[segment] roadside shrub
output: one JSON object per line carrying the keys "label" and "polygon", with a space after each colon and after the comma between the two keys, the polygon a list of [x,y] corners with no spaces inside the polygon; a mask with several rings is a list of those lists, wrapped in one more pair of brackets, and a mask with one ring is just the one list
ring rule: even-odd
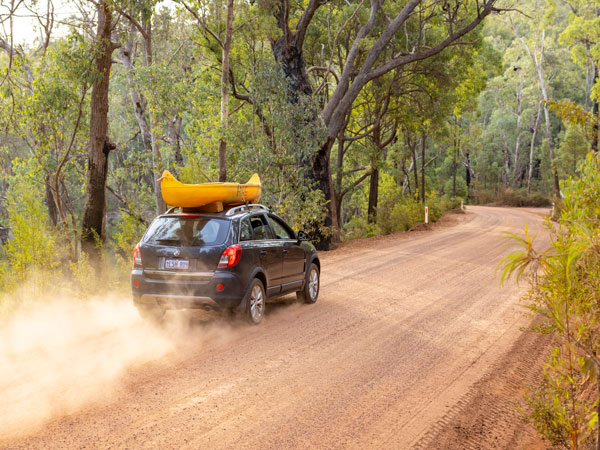
{"label": "roadside shrub", "polygon": [[411,228],[418,223],[422,222],[424,217],[424,207],[420,202],[410,197],[406,197],[402,195],[402,190],[396,183],[392,176],[381,172],[380,176],[379,199],[377,213],[377,226],[379,234],[389,234],[394,232],[405,231]]}
{"label": "roadside shrub", "polygon": [[496,203],[498,200],[498,195],[496,189],[487,189],[481,188],[476,186],[472,188],[469,194],[469,198],[472,204],[479,205],[484,205]]}
{"label": "roadside shrub", "polygon": [[61,247],[58,235],[49,222],[43,200],[44,196],[43,185],[31,181],[41,177],[33,167],[32,161],[21,162],[15,161],[13,167],[14,174],[9,178],[9,188],[7,192],[7,205],[8,221],[12,236],[5,245],[5,254],[10,270],[10,274],[4,268],[6,276],[4,282],[9,284],[24,280],[30,270],[47,271],[57,268],[61,260],[65,255],[65,247]]}
{"label": "roadside shrub", "polygon": [[499,192],[493,189],[475,188],[471,190],[470,197],[473,204],[482,205],[491,204],[504,206],[523,207],[543,207],[550,206],[552,202],[548,197],[538,192],[527,193],[527,189],[516,189],[508,188],[504,189]]}
{"label": "roadside shrub", "polygon": [[461,202],[463,199],[459,197],[452,197],[448,195],[445,195],[441,197],[433,196],[428,196],[426,203],[429,209],[429,220],[432,222],[439,220],[443,215],[446,212],[460,207]]}
{"label": "roadside shrub", "polygon": [[505,206],[524,207],[543,207],[551,205],[551,201],[546,197],[539,193],[530,193],[529,195],[525,189],[514,190],[510,188],[501,191],[498,199],[498,203]]}
{"label": "roadside shrub", "polygon": [[514,273],[518,278],[528,269],[530,285],[527,293],[523,299],[528,307],[535,315],[546,319],[537,331],[554,334],[557,342],[545,369],[545,381],[541,388],[527,398],[533,410],[530,417],[537,429],[554,444],[567,446],[573,449],[584,449],[594,438],[600,446],[600,428],[598,424],[598,409],[600,398],[600,198],[600,156],[590,154],[584,164],[580,166],[581,179],[564,181],[562,189],[565,196],[558,225],[547,221],[552,238],[550,247],[542,251],[535,249],[527,229],[524,237],[512,235],[522,248],[503,259],[504,266],[502,280]]}
{"label": "roadside shrub", "polygon": [[344,240],[348,240],[364,238],[376,236],[378,233],[377,225],[367,223],[366,215],[354,215],[350,220],[344,227],[345,234],[344,235]]}
{"label": "roadside shrub", "polygon": [[393,232],[405,231],[424,221],[424,205],[418,201],[411,198],[407,197],[393,207],[387,223],[381,219],[379,227],[383,235]]}
{"label": "roadside shrub", "polygon": [[434,222],[440,219],[446,211],[460,207],[461,197],[452,198],[448,195],[439,197],[435,191],[431,191],[427,194],[425,205],[415,198],[410,196],[404,196],[401,188],[397,184],[393,177],[383,171],[380,175],[379,195],[376,224],[368,224],[367,219],[367,197],[362,190],[352,196],[352,206],[355,211],[344,227],[344,240],[369,237],[377,235],[385,235],[409,230],[415,226],[424,222],[424,208],[426,204],[429,209],[429,221]]}

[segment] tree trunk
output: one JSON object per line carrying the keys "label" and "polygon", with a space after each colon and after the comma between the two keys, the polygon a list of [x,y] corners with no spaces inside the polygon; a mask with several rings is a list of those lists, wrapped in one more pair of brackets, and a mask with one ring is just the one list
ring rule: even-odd
{"label": "tree trunk", "polygon": [[[221,96],[221,125],[223,134],[227,132],[228,124],[228,118],[229,114],[228,109],[229,87],[229,63],[232,37],[233,27],[233,0],[227,0],[227,15],[225,35],[225,39],[222,50]],[[219,142],[218,163],[219,161],[219,181],[224,183],[227,179],[227,161],[226,157],[227,149],[227,144],[224,136],[222,136]]]}
{"label": "tree trunk", "polygon": [[[313,224],[319,226],[312,236],[318,250],[326,250],[330,248],[333,234],[324,233],[322,227],[333,229],[334,225],[338,223],[336,199],[334,192],[331,175],[330,158],[331,149],[337,137],[344,127],[340,125],[335,132],[330,134],[314,156],[311,165],[311,175],[318,189],[323,193],[326,204],[326,216],[323,224]],[[278,26],[283,30],[283,35],[276,40],[271,42],[272,53],[276,61],[281,67],[287,79],[289,87],[287,94],[290,103],[297,103],[300,95],[312,95],[312,89],[309,84],[302,52],[302,42],[298,44],[287,27],[287,22],[283,23],[283,17],[280,12],[276,17],[278,21]],[[307,161],[300,161],[301,164],[311,164]],[[316,115],[314,119],[316,124],[319,120]]]}
{"label": "tree trunk", "polygon": [[45,180],[45,193],[48,212],[49,219],[53,226],[57,227],[58,223],[58,216],[57,209],[53,193],[51,184],[50,175],[46,175]]}
{"label": "tree trunk", "polygon": [[181,152],[181,130],[182,118],[179,116],[177,116],[169,123],[168,128],[168,138],[170,143],[174,149],[175,157],[175,164],[178,168],[183,166],[183,156]]}
{"label": "tree trunk", "polygon": [[542,29],[540,50],[540,54],[539,58],[530,51],[529,47],[521,37],[517,33],[516,29],[513,29],[514,34],[521,43],[528,54],[536,70],[540,89],[544,103],[545,130],[551,161],[551,169],[553,174],[554,190],[555,197],[560,197],[560,188],[558,174],[555,164],[555,158],[554,145],[552,139],[550,125],[549,110],[547,105],[548,99],[546,84],[543,72],[543,66],[545,35],[545,30]]}
{"label": "tree trunk", "polygon": [[516,187],[518,181],[517,176],[519,169],[519,165],[518,158],[520,145],[521,129],[522,105],[523,81],[522,76],[522,72],[519,68],[519,89],[517,93],[517,117],[516,132],[515,149],[513,165],[513,187]]}
{"label": "tree trunk", "polygon": [[[313,160],[312,171],[318,189],[323,193],[326,200],[326,208],[327,208],[325,220],[322,226],[331,229],[337,221],[337,208],[336,206],[330,167],[330,153],[335,140],[334,138],[328,138],[315,155]],[[331,234],[324,233],[320,227],[314,234],[316,248],[320,250],[328,250],[331,246]]]}
{"label": "tree trunk", "polygon": [[468,149],[466,152],[466,165],[465,169],[466,169],[465,173],[467,190],[467,197],[469,197],[471,182],[471,175],[470,158],[470,154]]}
{"label": "tree trunk", "polygon": [[271,44],[273,55],[276,61],[280,64],[289,83],[289,89],[288,94],[292,102],[297,102],[299,94],[312,95],[312,89],[309,84],[302,52],[302,50],[292,45],[286,45],[286,41],[285,36],[282,36]]}
{"label": "tree trunk", "polygon": [[372,172],[370,178],[367,218],[369,223],[376,223],[377,217],[378,195],[379,170],[376,166],[372,166]]}
{"label": "tree trunk", "polygon": [[[600,419],[600,369],[597,368],[598,372],[597,379],[597,395],[598,393],[597,405],[596,409],[597,415]],[[596,434],[597,438],[596,445],[596,450],[600,450],[600,422],[597,422],[596,427],[597,429]]]}
{"label": "tree trunk", "polygon": [[[148,112],[150,133],[151,148],[153,157],[153,173],[154,171],[153,183],[155,194],[155,201],[157,214],[163,214],[166,210],[166,205],[162,196],[161,183],[157,181],[164,169],[162,162],[162,158],[160,150],[160,143],[155,128],[156,124],[154,120],[151,108]],[[144,52],[146,67],[150,68],[153,63],[152,38],[152,20],[150,16],[143,26],[145,31],[144,42]]]}
{"label": "tree trunk", "polygon": [[538,102],[538,108],[535,121],[530,145],[529,160],[528,178],[527,185],[527,189],[528,195],[531,191],[531,181],[533,173],[533,156],[537,131],[539,124],[539,120],[541,113],[541,102]]}
{"label": "tree trunk", "polygon": [[452,198],[456,197],[456,185],[457,165],[457,161],[456,148],[453,154],[453,161],[452,168],[453,172],[452,177]]}
{"label": "tree trunk", "polygon": [[422,162],[421,169],[421,199],[422,203],[425,203],[425,169],[426,161],[425,163],[426,149],[426,134],[423,130],[421,144],[422,144],[421,153]]}
{"label": "tree trunk", "polygon": [[418,174],[418,156],[416,146],[416,142],[415,145],[412,149],[413,161],[412,168],[413,166],[413,171],[415,187],[415,197],[418,199],[420,195],[419,185]]}
{"label": "tree trunk", "polygon": [[[599,127],[598,123],[599,117],[599,104],[597,98],[594,98],[593,103],[592,109],[592,113],[594,120],[592,135],[591,146],[592,150],[597,153],[599,149],[598,147],[599,135]],[[598,70],[598,64],[594,64],[594,80],[593,85],[595,86],[597,84],[599,75]]]}
{"label": "tree trunk", "polygon": [[88,156],[87,182],[82,224],[82,250],[89,254],[94,264],[99,262],[100,250],[97,244],[103,244],[105,240],[105,217],[106,211],[105,192],[108,164],[108,154],[116,147],[108,140],[108,112],[109,104],[108,100],[110,72],[112,63],[112,53],[116,46],[111,42],[112,14],[108,5],[105,0],[101,0],[98,4],[98,20],[96,40],[98,50],[94,58],[95,70],[100,76],[93,82],[91,98],[90,137],[87,150]]}
{"label": "tree trunk", "polygon": [[457,160],[458,154],[460,147],[460,137],[459,132],[460,128],[459,128],[462,124],[462,118],[459,126],[458,121],[455,116],[455,122],[454,133],[455,131],[454,140],[453,156],[452,173],[452,197],[455,198],[456,196],[456,186],[457,164]]}
{"label": "tree trunk", "polygon": [[343,132],[340,132],[338,136],[338,143],[336,183],[335,190],[336,188],[336,207],[337,225],[334,230],[334,238],[338,239],[343,226],[342,207],[343,198],[342,194],[343,184],[343,163],[345,151],[344,150]]}

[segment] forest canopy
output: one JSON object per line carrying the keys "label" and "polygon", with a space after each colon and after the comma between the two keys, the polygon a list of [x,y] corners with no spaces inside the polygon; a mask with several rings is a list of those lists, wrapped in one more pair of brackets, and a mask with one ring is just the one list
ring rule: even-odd
{"label": "forest canopy", "polygon": [[[82,250],[96,260],[103,251],[125,258],[153,218],[166,210],[157,180],[166,168],[185,182],[243,181],[256,171],[263,178],[263,203],[312,236],[322,249],[344,239],[405,230],[421,221],[426,203],[434,219],[462,202],[541,206],[560,199],[560,182],[578,173],[578,163],[598,144],[598,15],[595,1],[481,1],[285,0],[64,1],[60,3],[16,1],[2,5],[0,101],[2,142],[0,152],[0,218],[4,271],[64,265],[80,260]],[[34,248],[46,256],[32,259],[26,253]]]}

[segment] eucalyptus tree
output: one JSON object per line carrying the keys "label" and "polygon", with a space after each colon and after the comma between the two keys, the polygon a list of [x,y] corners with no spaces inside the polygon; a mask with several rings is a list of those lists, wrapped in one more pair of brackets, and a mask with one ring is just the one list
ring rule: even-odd
{"label": "eucalyptus tree", "polygon": [[3,89],[0,94],[5,142],[14,141],[13,146],[28,149],[24,155],[17,150],[12,155],[15,160],[17,155],[34,160],[37,167],[37,174],[42,174],[49,220],[51,224],[62,231],[65,247],[69,249],[69,257],[76,260],[79,236],[78,213],[76,202],[77,192],[81,190],[80,177],[75,169],[83,170],[80,156],[83,152],[89,103],[89,89],[95,77],[89,63],[92,52],[90,44],[82,34],[71,28],[67,36],[52,39],[54,15],[51,3],[47,9],[28,6],[28,12],[36,18],[40,24],[41,40],[28,46],[14,44],[11,32],[7,37],[0,36],[0,46],[8,55]]}
{"label": "eucalyptus tree", "polygon": [[[231,87],[232,66],[230,61],[232,49],[234,45],[234,35],[242,30],[256,19],[256,14],[254,2],[234,2],[234,0],[226,0],[224,11],[222,2],[212,2],[205,0],[175,0],[190,13],[195,20],[199,29],[209,43],[207,47],[217,59],[221,67],[220,74],[220,123],[221,127],[218,148],[219,181],[227,181],[227,142],[226,137],[229,131],[229,120],[231,113],[229,105],[229,98]],[[226,19],[223,20],[223,11]],[[258,21],[259,26],[263,23]]]}
{"label": "eucalyptus tree", "polygon": [[117,18],[113,16],[113,6],[106,0],[100,0],[96,2],[97,24],[94,42],[94,50],[93,65],[96,75],[92,85],[90,109],[90,133],[87,151],[88,160],[85,202],[83,210],[81,241],[83,250],[96,258],[99,257],[98,246],[104,244],[106,236],[105,229],[106,207],[106,183],[108,171],[108,157],[111,151],[115,149],[115,144],[109,139],[108,130],[109,90],[113,51],[121,46],[112,40],[113,32]]}
{"label": "eucalyptus tree", "polygon": [[[547,68],[548,66],[544,64],[544,59],[546,55],[547,38],[546,32],[547,22],[544,16],[545,10],[545,2],[542,4],[530,5],[532,10],[527,12],[535,14],[536,18],[528,21],[524,19],[518,22],[511,17],[510,24],[515,37],[521,44],[535,71],[540,92],[540,96],[543,101],[542,107],[545,121],[545,133],[551,161],[554,195],[560,197],[560,189],[558,172],[554,164],[555,154],[555,145],[551,128],[549,102],[550,97],[549,90],[549,76]],[[532,24],[534,19],[536,23],[535,32],[527,32],[528,40],[523,37],[524,32],[522,28],[534,25]]]}
{"label": "eucalyptus tree", "polygon": [[[358,14],[350,16],[348,22],[357,21],[360,25],[350,39],[352,43],[339,68],[339,81],[319,115],[328,131],[327,137],[319,147],[312,161],[312,175],[327,201],[326,227],[337,222],[335,200],[332,191],[330,156],[333,145],[344,125],[346,115],[363,88],[375,79],[389,72],[435,56],[446,48],[464,42],[461,40],[472,31],[491,13],[499,10],[496,6],[496,0],[486,0],[476,3],[459,1],[452,4],[445,1],[427,1],[387,2],[379,0],[371,0],[368,6],[361,2],[354,2]],[[290,101],[295,101],[300,94],[312,94],[313,90],[307,78],[304,51],[307,44],[308,29],[320,7],[325,3],[320,0],[310,0],[306,6],[292,10],[288,0],[280,0],[274,4],[269,3],[281,34],[272,41],[273,56],[282,66],[289,81]],[[321,247],[329,247],[330,239],[321,237]],[[336,56],[331,54],[329,60]]]}
{"label": "eucalyptus tree", "polygon": [[132,105],[145,148],[152,156],[152,164],[151,173],[157,214],[162,214],[166,209],[158,180],[164,168],[162,161],[159,138],[157,134],[157,122],[152,108],[148,108],[148,102],[144,93],[136,82],[136,72],[140,72],[136,66],[136,39],[139,34],[142,41],[142,63],[146,70],[145,77],[151,77],[154,60],[153,37],[153,22],[156,6],[156,1],[142,2],[129,2],[121,7],[118,2],[114,4],[119,12],[127,19],[124,27],[129,30],[122,33],[125,42],[120,49],[120,59],[126,71]]}
{"label": "eucalyptus tree", "polygon": [[[585,93],[584,108],[587,112],[591,99],[592,107],[592,114],[598,118],[599,110],[599,91],[598,82],[600,59],[598,55],[600,51],[600,35],[598,31],[600,22],[600,11],[597,2],[588,0],[568,0],[567,2],[571,9],[568,19],[568,25],[560,35],[559,41],[570,48],[573,61],[578,65],[585,68]],[[594,151],[598,152],[598,136],[599,128],[597,122],[593,127],[591,147]]]}

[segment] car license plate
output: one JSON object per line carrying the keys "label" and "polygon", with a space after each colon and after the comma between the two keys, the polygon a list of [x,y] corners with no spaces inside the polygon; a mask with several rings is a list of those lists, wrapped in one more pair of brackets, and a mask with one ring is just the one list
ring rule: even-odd
{"label": "car license plate", "polygon": [[189,267],[189,261],[186,259],[166,259],[165,262],[165,269],[170,269],[187,270]]}

